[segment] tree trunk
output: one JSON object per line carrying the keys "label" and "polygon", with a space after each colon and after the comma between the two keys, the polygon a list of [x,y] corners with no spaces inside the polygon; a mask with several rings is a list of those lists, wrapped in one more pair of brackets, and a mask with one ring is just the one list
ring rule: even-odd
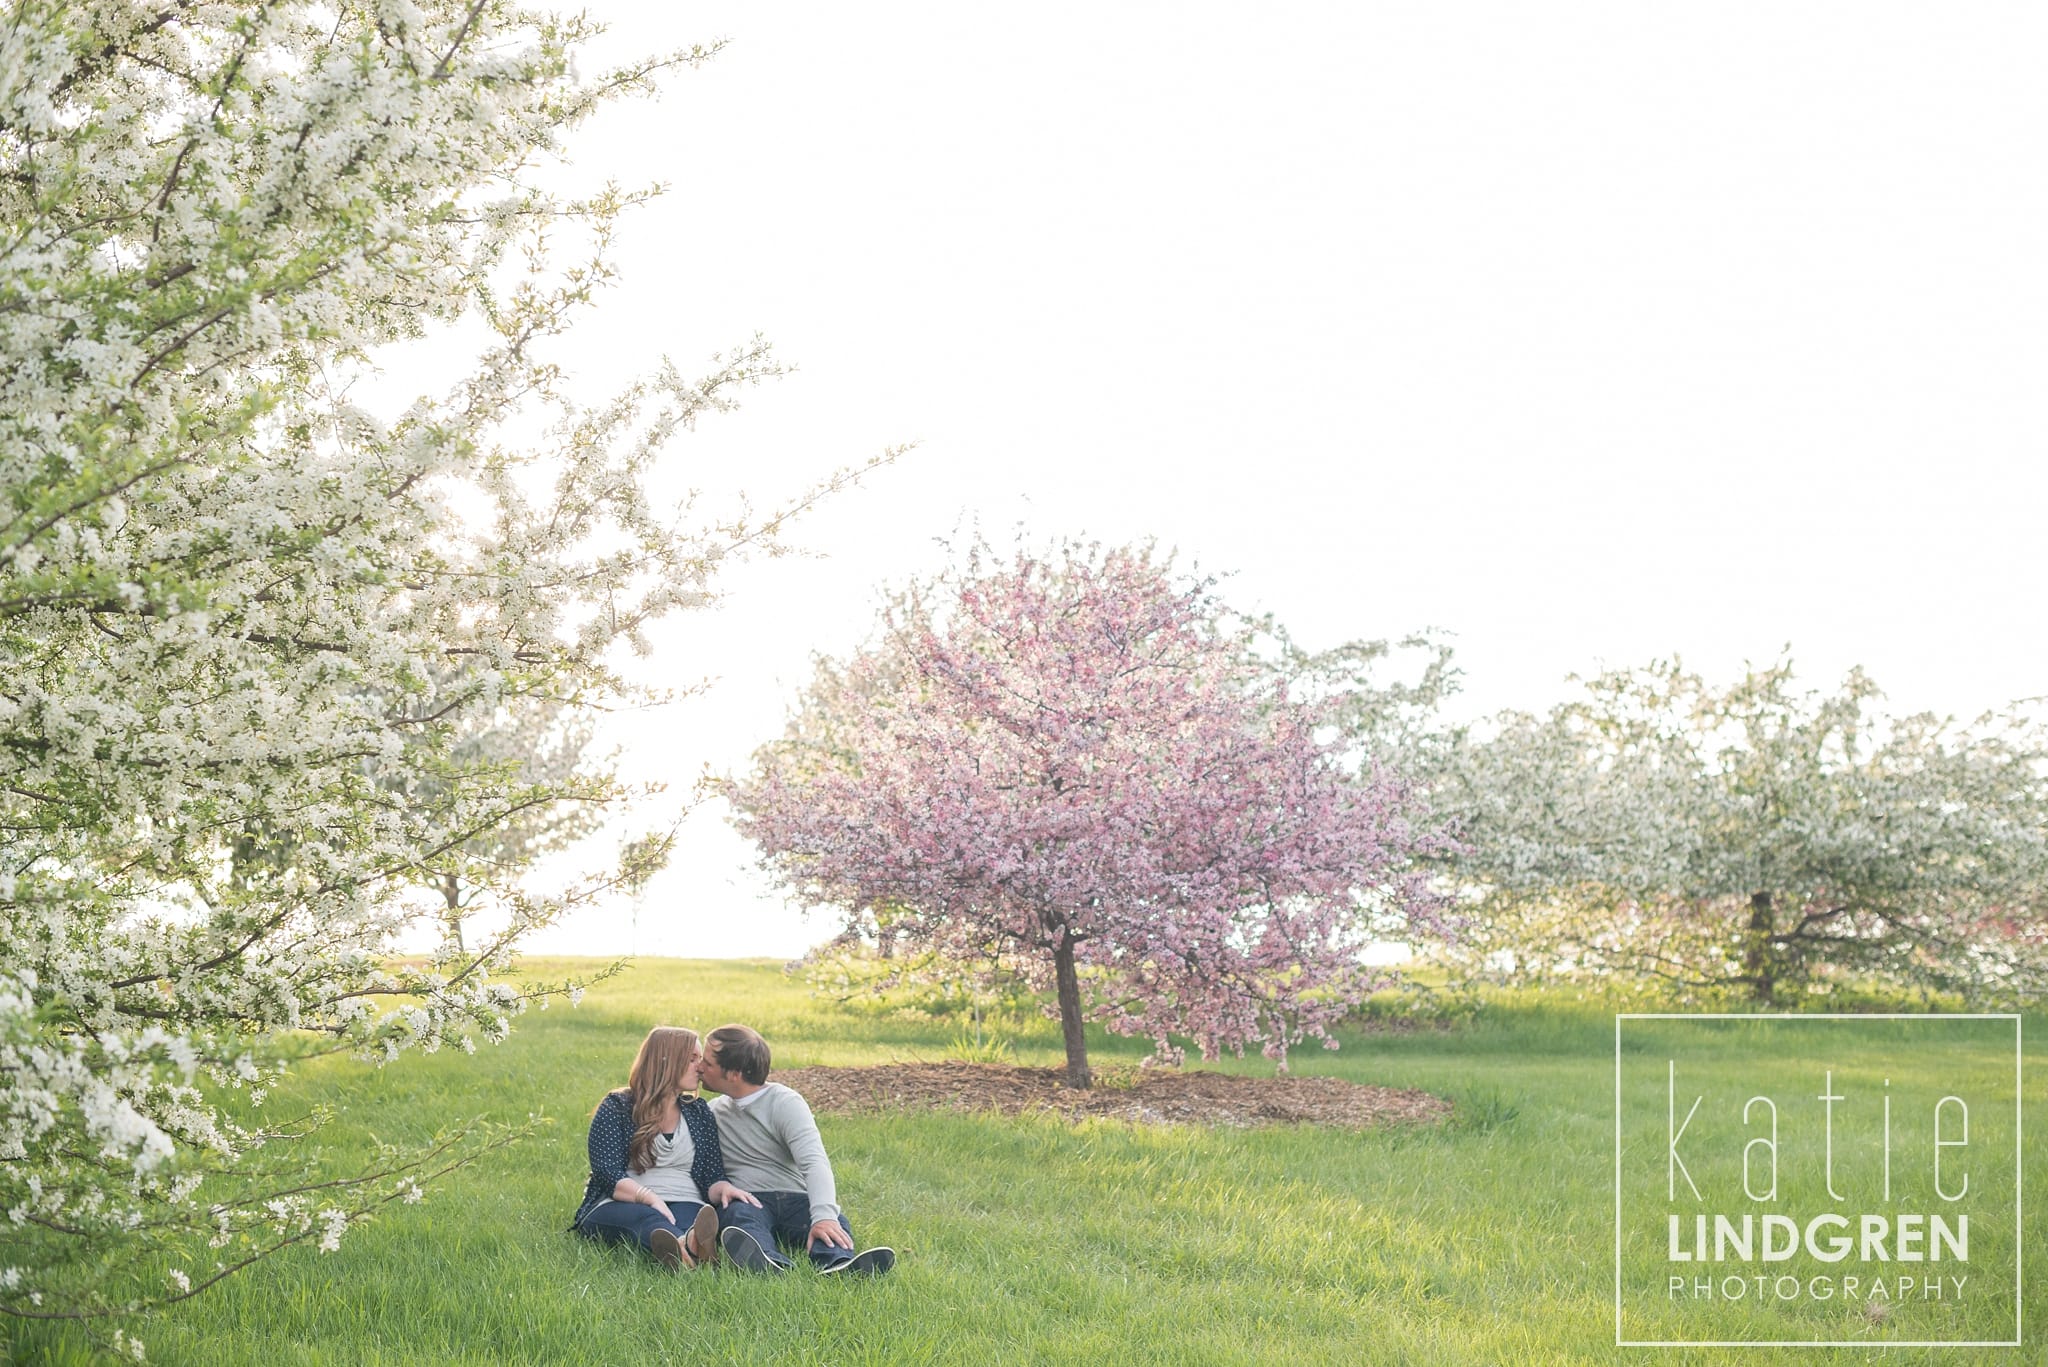
{"label": "tree trunk", "polygon": [[1058,1001],[1067,1063],[1067,1085],[1078,1090],[1091,1087],[1091,1074],[1087,1063],[1080,996],[1072,942],[1063,931],[1054,952]]}
{"label": "tree trunk", "polygon": [[1767,891],[1753,893],[1746,936],[1745,968],[1756,1002],[1768,1005],[1775,999],[1776,975],[1770,936],[1776,932],[1771,894]]}
{"label": "tree trunk", "polygon": [[463,935],[463,917],[460,899],[460,882],[455,874],[450,873],[443,876],[442,889],[446,906],[445,922],[460,951],[466,953]]}

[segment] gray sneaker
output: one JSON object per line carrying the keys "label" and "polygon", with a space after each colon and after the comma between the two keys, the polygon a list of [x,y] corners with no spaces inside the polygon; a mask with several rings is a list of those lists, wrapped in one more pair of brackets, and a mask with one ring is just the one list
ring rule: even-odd
{"label": "gray sneaker", "polygon": [[821,1275],[845,1274],[850,1275],[879,1275],[892,1270],[896,1257],[894,1250],[887,1247],[876,1247],[865,1250],[851,1258],[821,1269]]}
{"label": "gray sneaker", "polygon": [[718,1237],[725,1254],[738,1269],[758,1273],[778,1273],[786,1270],[769,1257],[758,1241],[746,1230],[737,1226],[727,1226]]}

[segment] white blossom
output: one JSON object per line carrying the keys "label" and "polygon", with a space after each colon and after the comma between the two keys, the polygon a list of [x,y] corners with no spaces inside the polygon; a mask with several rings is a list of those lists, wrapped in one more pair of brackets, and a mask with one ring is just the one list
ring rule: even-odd
{"label": "white blossom", "polygon": [[1468,963],[1525,978],[1592,978],[1688,991],[1738,991],[1759,1002],[1787,1001],[1861,982],[1950,991],[1971,999],[2038,999],[2048,984],[2048,727],[2022,705],[1963,724],[1930,715],[1884,716],[1873,681],[1855,670],[1833,696],[1795,690],[1788,660],[1716,689],[1673,661],[1587,680],[1585,695],[1540,718],[1510,713],[1494,720],[1492,736],[1449,749],[1439,757],[1436,796],[1468,843],[1456,866],[1480,901],[1486,930],[1461,947]]}
{"label": "white blossom", "polygon": [[[641,843],[561,896],[528,895],[521,848],[491,844],[489,833],[566,808],[610,814],[637,794],[603,765],[512,764],[478,736],[530,736],[536,715],[637,697],[614,663],[663,614],[708,603],[717,571],[737,549],[771,544],[787,513],[704,524],[656,503],[648,482],[678,433],[779,368],[758,338],[715,358],[700,379],[664,363],[605,403],[575,409],[560,394],[559,335],[611,276],[607,251],[619,216],[648,193],[605,187],[577,200],[539,188],[533,170],[598,103],[706,50],[656,56],[579,83],[569,60],[592,26],[496,0],[162,6],[140,0],[19,0],[0,39],[0,628],[0,944],[0,1197],[19,1288],[88,1315],[161,1299],[163,1284],[103,1285],[77,1272],[84,1252],[141,1225],[223,1249],[273,1220],[260,1182],[215,1201],[191,1170],[243,1171],[250,1153],[286,1141],[205,1090],[260,1097],[296,1039],[383,1060],[477,1034],[496,1042],[537,991],[500,982],[522,938],[585,900],[639,878],[666,849]],[[385,413],[350,397],[374,357],[468,314],[489,339],[459,382]],[[417,967],[387,961],[450,877],[503,912],[504,931]]]}

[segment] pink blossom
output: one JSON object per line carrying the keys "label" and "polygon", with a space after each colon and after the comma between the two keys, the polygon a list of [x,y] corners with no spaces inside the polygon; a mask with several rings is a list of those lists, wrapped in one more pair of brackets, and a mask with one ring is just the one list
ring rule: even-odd
{"label": "pink blossom", "polygon": [[999,955],[1037,988],[1056,988],[1072,1080],[1087,1085],[1082,1019],[1155,1040],[1160,1058],[1181,1059],[1173,1035],[1191,1039],[1205,1058],[1254,1045],[1283,1066],[1291,1043],[1319,1038],[1383,980],[1360,957],[1375,938],[1435,938],[1449,932],[1448,908],[1412,857],[1446,848],[1403,781],[1316,738],[1324,713],[1293,698],[1259,631],[1147,550],[1065,546],[1047,560],[1023,554],[994,567],[978,549],[964,567],[893,598],[874,643],[843,664],[823,662],[784,738],[761,749],[751,776],[722,786],[767,866],[803,901],[843,912],[850,934],[971,963]]}

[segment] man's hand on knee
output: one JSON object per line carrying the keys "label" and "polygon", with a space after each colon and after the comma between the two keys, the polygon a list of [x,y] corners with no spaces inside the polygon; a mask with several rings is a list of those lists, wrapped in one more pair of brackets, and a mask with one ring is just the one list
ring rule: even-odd
{"label": "man's hand on knee", "polygon": [[851,1251],[854,1247],[852,1238],[842,1226],[834,1219],[817,1220],[811,1227],[806,1249],[815,1248],[821,1243]]}

